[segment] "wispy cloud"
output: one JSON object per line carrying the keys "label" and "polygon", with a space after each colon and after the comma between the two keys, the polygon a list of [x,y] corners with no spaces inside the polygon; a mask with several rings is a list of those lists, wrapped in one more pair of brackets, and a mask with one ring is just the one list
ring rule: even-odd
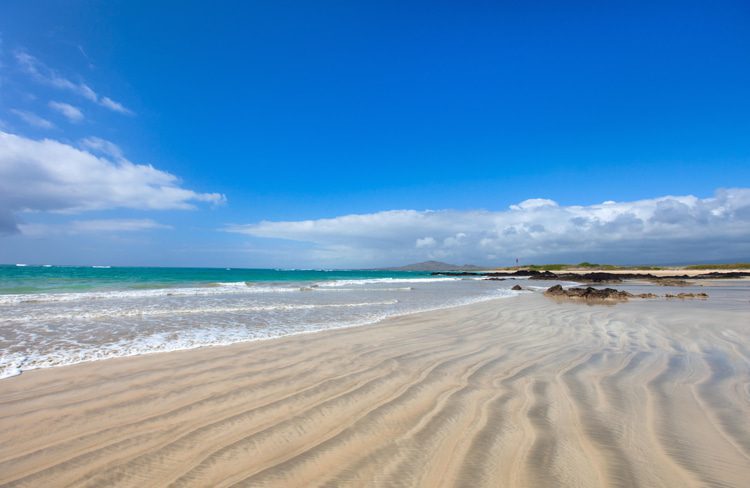
{"label": "wispy cloud", "polygon": [[23,235],[34,237],[62,235],[74,235],[78,234],[103,233],[136,232],[159,229],[169,229],[172,227],[157,222],[151,219],[99,219],[95,220],[75,220],[67,223],[57,224],[43,224],[37,223],[19,224],[18,227]]}
{"label": "wispy cloud", "polygon": [[84,116],[82,112],[79,108],[67,103],[59,102],[55,101],[51,101],[47,104],[50,108],[58,112],[68,119],[71,122],[77,123],[83,120]]}
{"label": "wispy cloud", "polygon": [[36,58],[24,51],[17,51],[13,54],[21,69],[38,81],[60,89],[70,91],[91,101],[96,102],[98,97],[94,90],[84,83],[77,83],[61,76],[53,70],[49,68]]}
{"label": "wispy cloud", "polygon": [[80,140],[80,145],[85,149],[87,149],[97,154],[102,154],[118,160],[123,159],[124,157],[122,149],[116,144],[110,141],[97,137],[88,137]]}
{"label": "wispy cloud", "polygon": [[37,128],[50,129],[55,127],[53,123],[48,120],[41,117],[31,112],[17,109],[10,109],[10,112],[14,114],[26,123]]}
{"label": "wispy cloud", "polygon": [[99,95],[89,86],[85,83],[81,82],[75,82],[61,75],[47,66],[35,57],[24,51],[16,51],[14,54],[15,59],[22,70],[38,82],[63,90],[68,91],[84,98],[110,110],[124,114],[131,115],[134,113],[125,107],[120,103],[115,101],[108,97]]}
{"label": "wispy cloud", "polygon": [[101,97],[99,100],[99,104],[113,111],[121,113],[127,115],[131,115],[134,113],[125,107],[121,104],[107,97]]}
{"label": "wispy cloud", "polygon": [[117,208],[125,208],[149,210],[188,209],[194,208],[197,201],[218,204],[226,200],[224,195],[216,193],[200,193],[182,187],[179,180],[175,175],[157,169],[150,165],[132,163],[123,157],[99,156],[88,151],[51,139],[36,140],[0,131],[0,220],[6,233],[17,230],[13,220],[7,217],[23,211],[44,211],[70,213]]}
{"label": "wispy cloud", "polygon": [[524,262],[554,260],[603,260],[638,263],[657,262],[677,262],[750,257],[750,188],[719,189],[713,197],[669,196],[626,202],[608,202],[585,206],[562,206],[549,199],[530,199],[500,211],[433,211],[397,210],[304,221],[264,221],[252,224],[228,226],[225,230],[257,237],[283,239],[309,243],[308,261],[299,264],[322,266],[362,266],[401,263],[414,260],[438,259],[485,264],[509,263],[519,256]]}

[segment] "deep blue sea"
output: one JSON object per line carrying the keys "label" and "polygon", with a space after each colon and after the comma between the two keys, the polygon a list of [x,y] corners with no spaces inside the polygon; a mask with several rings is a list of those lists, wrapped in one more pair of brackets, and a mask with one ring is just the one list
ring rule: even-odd
{"label": "deep blue sea", "polygon": [[472,277],[437,277],[425,272],[404,272],[353,270],[309,270],[112,267],[79,267],[13,264],[0,266],[0,378],[14,375],[26,370],[118,357],[228,344],[343,327],[365,326],[393,316],[457,306],[491,299],[518,295],[509,289],[514,282],[489,281]]}

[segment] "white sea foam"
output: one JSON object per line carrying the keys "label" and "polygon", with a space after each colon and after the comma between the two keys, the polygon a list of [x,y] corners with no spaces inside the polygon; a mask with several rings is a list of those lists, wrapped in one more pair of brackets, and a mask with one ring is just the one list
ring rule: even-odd
{"label": "white sea foam", "polygon": [[161,297],[168,296],[191,296],[233,294],[243,293],[247,294],[258,293],[281,293],[298,291],[298,288],[278,286],[249,286],[244,282],[231,282],[229,283],[222,283],[201,287],[179,288],[161,288],[134,290],[122,290],[56,293],[9,294],[0,296],[0,305],[15,305],[23,303],[56,302],[62,302],[82,300]]}
{"label": "white sea foam", "polygon": [[14,294],[0,295],[0,305],[14,305],[25,303],[56,302],[86,300],[130,298],[143,298],[169,296],[194,296],[245,293],[243,294],[264,293],[287,293],[299,291],[303,288],[321,288],[332,289],[355,286],[361,291],[389,290],[408,291],[408,287],[371,288],[363,289],[358,285],[377,284],[423,284],[436,282],[459,281],[458,278],[378,278],[374,279],[348,280],[335,280],[318,282],[311,287],[304,287],[285,285],[272,286],[243,282],[220,282],[198,287],[181,288],[162,288],[131,290],[116,290],[102,291]]}
{"label": "white sea foam", "polygon": [[383,283],[387,284],[410,283],[420,284],[438,282],[460,281],[460,278],[444,277],[437,278],[377,278],[348,280],[335,280],[319,282],[317,286],[324,287],[336,287],[371,284],[378,284]]}
{"label": "white sea foam", "polygon": [[58,366],[118,357],[229,344],[337,328],[371,324],[389,317],[448,308],[491,299],[519,295],[496,282],[467,280],[451,277],[423,278],[371,278],[359,280],[333,280],[307,284],[308,293],[300,292],[306,286],[298,282],[261,283],[225,282],[193,287],[36,294],[0,295],[0,304],[5,304],[0,319],[0,379],[26,370]]}
{"label": "white sea foam", "polygon": [[4,379],[10,377],[19,375],[23,372],[22,368],[27,358],[24,356],[18,355],[8,356],[2,355],[0,358],[0,379]]}
{"label": "white sea foam", "polygon": [[0,356],[0,379],[15,376],[29,370],[63,366],[109,359],[216,346],[224,346],[238,343],[272,339],[282,336],[316,332],[324,330],[368,325],[384,319],[387,315],[373,315],[363,319],[322,326],[318,324],[299,324],[294,330],[288,331],[278,328],[255,329],[243,328],[228,329],[224,328],[207,328],[186,330],[177,335],[173,333],[158,333],[143,337],[115,342],[94,347],[80,347],[73,351],[57,350],[45,354],[9,355]]}
{"label": "white sea foam", "polygon": [[113,308],[98,309],[94,312],[81,311],[61,313],[47,313],[27,314],[17,317],[8,317],[1,319],[6,322],[50,321],[59,320],[75,321],[119,317],[173,316],[177,315],[200,314],[236,313],[247,312],[267,312],[346,308],[391,305],[398,303],[398,299],[375,302],[344,303],[298,304],[283,304],[227,307],[217,306],[210,306],[190,308],[133,309]]}
{"label": "white sea foam", "polygon": [[308,287],[311,291],[340,292],[349,292],[353,291],[362,292],[392,292],[413,291],[415,287],[388,287],[366,288],[356,287],[352,288],[334,287]]}

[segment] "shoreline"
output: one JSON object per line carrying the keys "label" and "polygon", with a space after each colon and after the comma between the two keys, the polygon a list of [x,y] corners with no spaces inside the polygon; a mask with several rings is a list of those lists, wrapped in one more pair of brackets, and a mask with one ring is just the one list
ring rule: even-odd
{"label": "shoreline", "polygon": [[0,382],[34,371],[73,366],[88,363],[97,363],[117,359],[136,358],[142,356],[195,350],[205,348],[227,347],[239,344],[267,341],[292,336],[307,334],[313,334],[333,330],[346,329],[376,325],[381,322],[400,317],[442,310],[449,310],[454,308],[467,306],[488,301],[512,298],[520,294],[515,291],[507,290],[509,294],[504,296],[491,296],[474,298],[465,303],[461,303],[438,307],[408,311],[370,320],[354,323],[349,323],[330,326],[317,329],[296,331],[273,336],[248,338],[226,343],[201,344],[170,349],[147,350],[135,352],[131,354],[123,354],[101,357],[80,359],[76,361],[48,366],[39,366],[23,370],[23,363],[18,368],[10,370],[0,375]]}
{"label": "shoreline", "polygon": [[148,480],[151,485],[222,486],[237,483],[259,486],[363,485],[454,486],[599,486],[623,484],[698,486],[712,483],[738,486],[750,476],[750,430],[742,421],[750,412],[742,387],[750,373],[750,358],[741,354],[750,342],[745,310],[727,310],[697,302],[634,301],[611,307],[556,302],[531,292],[509,300],[501,299],[387,319],[373,325],[281,337],[273,340],[115,359],[33,371],[0,381],[0,436],[9,441],[0,446],[0,483],[35,485],[56,484],[138,486]]}
{"label": "shoreline", "polygon": [[[552,272],[559,273],[588,274],[593,273],[632,274],[652,274],[656,276],[665,276],[680,275],[695,276],[705,274],[750,273],[750,268],[732,268],[720,267],[712,268],[708,267],[704,268],[677,267],[663,266],[645,267],[641,268],[635,267],[610,268],[593,266],[589,267],[577,267],[573,265],[557,269],[548,269]],[[518,271],[545,271],[544,266],[529,268],[522,266],[509,268],[496,268],[484,270],[477,270],[477,272],[484,273],[502,273],[506,272],[510,273]]]}

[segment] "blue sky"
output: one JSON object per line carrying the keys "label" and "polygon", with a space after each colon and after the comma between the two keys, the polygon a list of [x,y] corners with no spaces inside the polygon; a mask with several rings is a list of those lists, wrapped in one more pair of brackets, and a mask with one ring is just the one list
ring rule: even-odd
{"label": "blue sky", "polygon": [[675,262],[750,258],[750,8],[746,2],[629,2],[616,5],[509,2],[189,2],[6,1],[0,4],[0,232],[0,262],[230,266],[380,266],[429,259],[502,265],[512,261],[605,260],[616,262]]}

